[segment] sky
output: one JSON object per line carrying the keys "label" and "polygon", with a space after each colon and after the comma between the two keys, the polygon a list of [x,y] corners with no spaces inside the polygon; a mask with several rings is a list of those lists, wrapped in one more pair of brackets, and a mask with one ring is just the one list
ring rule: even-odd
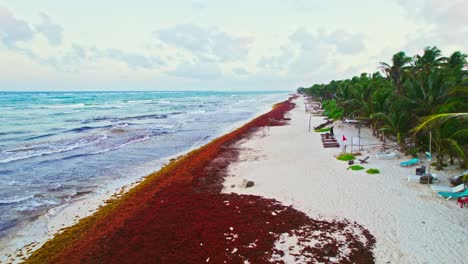
{"label": "sky", "polygon": [[378,71],[379,62],[390,62],[392,55],[402,50],[412,56],[422,53],[424,47],[437,45],[446,56],[457,50],[467,53],[468,25],[468,0],[236,0],[173,0],[169,1],[149,0],[122,1],[118,0],[80,1],[40,0],[0,0],[0,91],[63,90],[212,90],[220,91],[291,90],[337,79],[349,78],[360,73]]}

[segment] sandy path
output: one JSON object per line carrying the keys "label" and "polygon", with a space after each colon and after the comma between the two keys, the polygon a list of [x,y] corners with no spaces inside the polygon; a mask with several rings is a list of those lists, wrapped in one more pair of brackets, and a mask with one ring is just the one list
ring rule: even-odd
{"label": "sandy path", "polygon": [[[405,181],[407,176],[414,173],[414,168],[401,168],[398,164],[409,157],[403,157],[397,160],[377,160],[374,155],[376,149],[366,148],[362,151],[364,156],[370,155],[369,164],[364,165],[365,169],[376,168],[382,172],[376,175],[370,175],[364,171],[347,171],[347,163],[337,160],[332,156],[341,152],[341,148],[323,149],[319,133],[308,132],[309,115],[304,110],[303,98],[296,100],[297,107],[291,111],[291,125],[260,130],[253,138],[240,143],[242,148],[241,161],[230,166],[230,176],[226,179],[224,191],[247,194],[253,194],[276,199],[287,205],[292,205],[312,217],[339,218],[346,218],[363,225],[376,237],[377,243],[374,251],[377,263],[464,263],[468,257],[468,226],[466,222],[468,215],[468,208],[459,209],[454,201],[446,201],[438,197],[427,186]],[[340,137],[343,133],[349,140],[352,136],[357,136],[357,130],[351,125],[335,125],[335,134]],[[361,129],[363,144],[379,143],[368,129]],[[244,189],[239,186],[243,179],[253,180],[255,184],[253,188]],[[323,117],[312,117],[312,127],[322,123]],[[445,175],[455,173],[437,172],[442,178],[441,184],[446,183]]]}

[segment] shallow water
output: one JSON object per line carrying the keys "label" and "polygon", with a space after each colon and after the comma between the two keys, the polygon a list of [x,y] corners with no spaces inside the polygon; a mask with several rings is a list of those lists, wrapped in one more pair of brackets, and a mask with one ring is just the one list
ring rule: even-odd
{"label": "shallow water", "polygon": [[0,237],[6,236],[18,224],[30,221],[52,208],[68,203],[83,194],[94,192],[116,180],[120,180],[128,177],[143,176],[152,168],[157,169],[165,158],[206,143],[225,132],[234,125],[252,118],[260,112],[270,108],[272,104],[286,99],[286,93],[258,92],[38,92],[24,93],[0,92]]}

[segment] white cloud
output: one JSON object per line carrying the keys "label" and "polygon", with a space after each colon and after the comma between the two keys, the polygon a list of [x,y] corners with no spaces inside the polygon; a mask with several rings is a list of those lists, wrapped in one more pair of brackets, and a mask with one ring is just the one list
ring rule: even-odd
{"label": "white cloud", "polygon": [[47,39],[49,44],[54,46],[59,45],[62,43],[63,35],[63,27],[57,24],[53,23],[51,19],[48,15],[44,13],[40,13],[41,21],[42,19],[41,23],[35,26],[36,31],[41,34]]}
{"label": "white cloud", "polygon": [[233,68],[232,71],[234,73],[237,75],[248,75],[249,73],[245,68],[241,67],[235,67],[237,68]]}
{"label": "white cloud", "polygon": [[328,64],[336,55],[352,55],[360,53],[364,50],[363,38],[360,34],[347,32],[343,30],[336,30],[332,32],[328,32],[321,30],[314,32],[310,32],[300,27],[289,36],[289,42],[281,47],[280,53],[277,56],[263,57],[258,61],[257,66],[263,69],[270,70],[275,70],[293,76],[299,76],[312,74]]}
{"label": "white cloud", "polygon": [[178,65],[175,70],[169,71],[168,74],[175,76],[189,79],[204,80],[213,80],[222,77],[222,73],[221,70],[217,64],[203,62],[199,63],[187,62],[183,62]]}
{"label": "white cloud", "polygon": [[356,34],[350,33],[341,29],[330,33],[327,35],[323,36],[328,43],[334,44],[337,52],[344,54],[354,54],[359,53],[363,51],[365,47],[363,40],[363,34]]}
{"label": "white cloud", "polygon": [[192,24],[180,24],[173,27],[160,30],[155,32],[155,36],[161,41],[166,44],[188,52],[199,59],[205,61],[219,62],[236,61],[245,59],[248,54],[250,44],[252,43],[252,39],[249,37],[241,37],[232,35],[214,28],[205,28]]}
{"label": "white cloud", "polygon": [[101,52],[104,57],[125,63],[129,67],[134,69],[138,68],[151,69],[158,65],[162,65],[163,61],[157,57],[147,56],[134,52],[127,52],[117,49],[108,49]]}
{"label": "white cloud", "polygon": [[441,0],[430,0],[408,1],[398,0],[398,2],[407,12],[407,16],[418,23],[422,29],[412,34],[408,35],[408,41],[407,48],[413,49],[418,45],[425,45],[418,48],[421,49],[429,45],[439,45],[452,46],[456,48],[467,48],[458,44],[464,43],[468,37],[468,1],[460,0],[443,1]]}
{"label": "white cloud", "polygon": [[201,2],[192,2],[192,8],[197,9],[202,9],[206,8],[206,4],[205,4]]}
{"label": "white cloud", "polygon": [[289,65],[296,56],[296,52],[291,46],[287,47],[286,46],[282,46],[279,54],[274,56],[260,58],[257,64],[257,66],[263,69],[271,70],[275,70],[282,71],[288,68]]}
{"label": "white cloud", "polygon": [[0,37],[3,44],[8,47],[11,48],[15,47],[18,42],[27,42],[33,39],[33,33],[28,23],[24,20],[16,19],[10,11],[4,7],[0,6]]}
{"label": "white cloud", "polygon": [[82,64],[86,62],[89,52],[83,47],[74,43],[71,48],[65,52],[62,56],[58,56],[46,58],[45,59],[41,58],[34,54],[35,60],[43,64],[46,64],[52,66],[61,71],[72,71],[76,72]]}
{"label": "white cloud", "polygon": [[364,38],[362,34],[356,33],[351,33],[346,31],[342,29],[338,29],[332,32],[327,32],[323,30],[319,30],[318,32],[314,33],[306,31],[304,28],[300,28],[290,35],[290,40],[300,45],[303,50],[312,50],[317,49],[317,47],[325,45],[329,47],[334,47],[338,53],[347,54],[355,54],[359,53],[363,51],[365,47],[363,40]]}

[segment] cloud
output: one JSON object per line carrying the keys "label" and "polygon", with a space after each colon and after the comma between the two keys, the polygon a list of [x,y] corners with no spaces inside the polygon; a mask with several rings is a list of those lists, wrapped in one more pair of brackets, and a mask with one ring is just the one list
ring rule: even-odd
{"label": "cloud", "polygon": [[189,79],[204,80],[213,80],[222,77],[222,72],[218,65],[211,63],[199,63],[185,62],[178,65],[175,70],[167,72],[171,75],[175,76]]}
{"label": "cloud", "polygon": [[52,65],[58,68],[65,66],[69,66],[67,67],[73,66],[75,67],[81,64],[87,60],[89,52],[86,49],[86,48],[77,44],[73,44],[71,48],[61,57],[49,59],[47,61]]}
{"label": "cloud", "polygon": [[354,54],[359,53],[364,50],[365,47],[362,34],[356,34],[350,33],[340,29],[323,36],[326,41],[331,44],[334,44],[337,52],[344,54]]}
{"label": "cloud", "polygon": [[159,40],[166,44],[189,52],[200,60],[210,62],[219,62],[236,61],[241,60],[247,57],[250,45],[253,40],[249,37],[240,37],[232,35],[214,28],[205,28],[192,24],[180,24],[173,27],[156,31],[155,35]]}
{"label": "cloud", "polygon": [[289,74],[293,75],[304,74],[308,74],[314,72],[318,70],[327,64],[330,59],[330,53],[328,53],[326,49],[322,48],[317,49],[319,50],[304,50],[300,52],[298,56],[296,56],[289,66]]}
{"label": "cloud", "polygon": [[258,61],[257,66],[264,69],[271,70],[285,70],[292,61],[296,56],[296,52],[291,48],[287,48],[286,46],[282,46],[279,54],[275,56],[267,57],[263,57]]}
{"label": "cloud", "polygon": [[327,32],[322,30],[315,33],[309,32],[302,28],[297,30],[289,36],[291,41],[299,44],[303,50],[311,50],[316,49],[320,46],[326,45],[335,48],[338,53],[345,54],[355,54],[359,53],[363,51],[365,47],[362,34],[356,33],[349,33],[342,29],[339,29],[332,32]]}
{"label": "cloud", "polygon": [[235,67],[237,68],[233,68],[232,71],[234,73],[238,75],[248,75],[249,73],[245,68],[241,67]]}
{"label": "cloud", "polygon": [[121,62],[125,63],[129,67],[134,69],[138,68],[151,69],[158,65],[162,65],[163,61],[158,57],[146,56],[138,53],[132,52],[127,52],[117,49],[108,49],[100,52],[102,56],[111,59]]}
{"label": "cloud", "polygon": [[39,24],[35,26],[35,30],[39,33],[43,35],[48,41],[50,45],[56,46],[61,44],[63,39],[63,27],[57,24],[53,23],[51,19],[48,15],[44,13],[40,13],[39,15],[40,15],[42,22]]}
{"label": "cloud", "polygon": [[324,31],[310,32],[302,28],[300,28],[289,35],[289,42],[281,47],[280,53],[277,56],[263,57],[258,61],[257,66],[263,69],[270,70],[274,70],[296,76],[299,75],[310,74],[317,71],[326,65],[334,56],[342,54],[345,55],[353,55],[362,52],[365,48],[361,34],[347,32],[341,29],[330,32]]}
{"label": "cloud", "polygon": [[[403,9],[407,11],[408,17],[419,24],[421,28],[419,31],[409,35],[408,47],[413,47],[419,43],[426,43],[426,45],[433,45],[433,41],[427,44],[427,40],[440,40],[440,43],[450,46],[456,43],[464,43],[468,37],[468,16],[466,15],[468,8],[468,2],[461,0],[444,1],[438,0],[429,0],[409,1],[397,0],[397,1]],[[467,48],[465,47],[459,46],[459,48]]]}
{"label": "cloud", "polygon": [[18,42],[26,42],[30,41],[33,37],[33,32],[30,27],[28,23],[23,20],[17,19],[14,16],[9,10],[4,7],[0,6],[0,39],[4,45],[10,48],[14,48]]}
{"label": "cloud", "polygon": [[202,9],[206,8],[206,4],[205,4],[201,2],[193,2],[192,4],[192,8],[197,9]]}
{"label": "cloud", "polygon": [[100,49],[93,47],[91,48],[74,43],[70,48],[63,53],[59,55],[47,57],[43,57],[36,53],[32,49],[16,47],[15,51],[24,55],[30,59],[40,64],[53,67],[60,71],[70,72],[69,71],[77,72],[85,63],[94,63],[104,59],[113,60],[117,62],[123,63],[133,70],[142,69],[152,69],[165,64],[159,57],[149,56],[133,52],[129,52],[118,49]]}

